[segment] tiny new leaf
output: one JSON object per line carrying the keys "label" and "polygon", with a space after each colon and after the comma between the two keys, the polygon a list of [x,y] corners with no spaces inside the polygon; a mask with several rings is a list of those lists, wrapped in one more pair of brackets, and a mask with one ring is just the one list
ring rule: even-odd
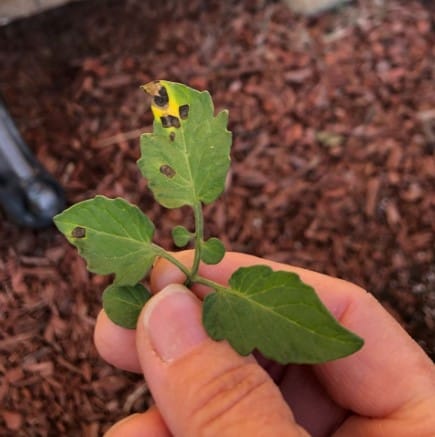
{"label": "tiny new leaf", "polygon": [[141,172],[148,180],[149,186],[158,202],[169,209],[186,205],[195,206],[200,202],[207,204],[215,200],[223,192],[226,176],[230,162],[229,154],[231,142],[231,133],[227,130],[228,112],[223,110],[215,117],[211,95],[206,91],[200,92],[181,84],[160,80],[144,85],[144,90],[154,97],[151,106],[154,116],[153,133],[146,133],[141,136],[141,157],[138,162]]}
{"label": "tiny new leaf", "polygon": [[201,259],[204,263],[209,264],[217,264],[221,261],[225,254],[225,248],[222,242],[217,238],[213,237],[201,243],[201,249],[202,247],[201,255]]}
{"label": "tiny new leaf", "polygon": [[137,324],[137,320],[142,309],[151,296],[151,294],[143,285],[139,284],[132,286],[121,286],[114,284],[105,289],[102,299],[104,309],[109,318],[117,325],[130,329],[135,329]]}
{"label": "tiny new leaf", "polygon": [[364,341],[340,325],[321,302],[311,287],[303,283],[296,274],[283,271],[273,271],[267,266],[258,265],[239,269],[230,278],[229,287],[210,294],[205,298],[203,312],[203,323],[209,335],[216,340],[226,339],[241,355],[246,355],[257,349],[266,357],[283,364],[292,363],[301,363],[312,364],[332,360],[349,355],[362,347]]}
{"label": "tiny new leaf", "polygon": [[185,246],[194,238],[194,234],[188,231],[184,226],[178,225],[173,228],[171,232],[173,240],[175,245],[180,248]]}
{"label": "tiny new leaf", "polygon": [[100,274],[115,274],[115,283],[119,285],[134,285],[144,277],[150,268],[157,254],[151,242],[154,232],[154,224],[137,207],[120,198],[112,199],[102,196],[97,197],[77,203],[56,216],[54,221],[58,229],[63,233],[70,243],[77,247],[82,257],[86,259],[88,271]]}

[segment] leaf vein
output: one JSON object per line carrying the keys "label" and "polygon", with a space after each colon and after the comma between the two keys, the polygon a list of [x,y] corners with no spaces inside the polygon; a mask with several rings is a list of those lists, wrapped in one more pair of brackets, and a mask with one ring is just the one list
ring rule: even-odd
{"label": "leaf vein", "polygon": [[330,339],[332,338],[341,343],[347,343],[350,341],[344,341],[339,339],[335,336],[326,335],[312,329],[294,320],[284,316],[281,314],[271,310],[272,309],[256,301],[249,299],[243,294],[233,289],[227,289],[227,292],[231,293],[244,300],[248,302],[248,304],[254,307],[257,306],[263,311],[281,319],[285,322],[289,324],[297,326],[297,327],[306,331],[317,337]]}

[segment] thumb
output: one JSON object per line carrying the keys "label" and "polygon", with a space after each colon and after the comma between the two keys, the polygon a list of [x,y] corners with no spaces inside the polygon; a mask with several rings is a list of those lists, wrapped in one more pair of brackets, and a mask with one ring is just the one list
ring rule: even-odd
{"label": "thumb", "polygon": [[201,302],[184,286],[174,284],[168,286],[153,297],[145,307],[139,320],[137,328],[137,348],[140,364],[159,411],[169,429],[175,436],[232,435],[248,435],[252,436],[269,435],[303,436],[308,434],[295,424],[293,416],[277,387],[268,375],[256,362],[253,357],[241,357],[225,342],[216,342],[208,337],[201,323]]}

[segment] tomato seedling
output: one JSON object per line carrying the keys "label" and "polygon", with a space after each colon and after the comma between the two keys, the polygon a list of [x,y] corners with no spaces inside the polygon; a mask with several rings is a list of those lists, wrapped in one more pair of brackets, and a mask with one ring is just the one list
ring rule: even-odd
{"label": "tomato seedling", "polygon": [[86,260],[88,269],[96,274],[114,274],[114,282],[103,292],[103,307],[113,322],[127,328],[135,328],[138,316],[151,294],[142,283],[157,257],[162,257],[176,265],[186,275],[186,284],[205,284],[213,290],[203,301],[203,323],[208,334],[215,340],[227,340],[238,353],[246,355],[257,349],[265,356],[280,363],[320,363],[349,355],[362,347],[363,340],[340,325],[321,302],[312,287],[302,282],[297,274],[283,271],[275,271],[263,265],[240,268],[232,274],[227,286],[217,283],[199,275],[199,263],[218,264],[225,254],[224,244],[217,238],[204,239],[203,205],[215,201],[223,191],[230,162],[231,133],[227,130],[228,112],[222,111],[215,115],[211,95],[206,91],[200,92],[181,84],[160,80],[144,85],[143,89],[153,97],[151,107],[154,117],[153,132],[141,135],[141,155],[138,166],[158,203],[167,208],[177,208],[188,204],[193,210],[195,227],[193,232],[180,225],[172,230],[173,243],[180,248],[192,243],[194,250],[193,265],[189,269],[179,262],[172,254],[153,242],[154,223],[135,206],[120,198],[112,199],[101,196],[75,204],[55,217],[55,224]]}

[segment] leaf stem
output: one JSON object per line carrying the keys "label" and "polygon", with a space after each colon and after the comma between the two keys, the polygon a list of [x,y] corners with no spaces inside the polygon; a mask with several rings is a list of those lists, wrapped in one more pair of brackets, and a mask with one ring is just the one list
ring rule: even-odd
{"label": "leaf stem", "polygon": [[194,255],[194,259],[191,270],[189,279],[196,277],[198,271],[201,258],[202,245],[204,230],[204,222],[201,202],[197,201],[193,206],[195,225],[195,229],[194,248],[195,252]]}
{"label": "leaf stem", "polygon": [[172,254],[161,247],[155,244],[153,244],[154,249],[158,256],[159,256],[167,260],[173,264],[180,269],[180,270],[186,277],[188,282],[189,281],[190,283],[192,276],[191,271],[181,263],[178,259],[171,255]]}
{"label": "leaf stem", "polygon": [[157,255],[167,260],[176,266],[186,277],[186,285],[189,285],[193,283],[201,284],[207,286],[216,290],[217,291],[221,291],[226,289],[226,287],[214,281],[208,279],[197,274],[193,275],[191,271],[185,266],[175,257],[172,254],[156,244],[152,244]]}
{"label": "leaf stem", "polygon": [[217,291],[224,291],[228,288],[221,284],[198,275],[196,275],[196,276],[192,278],[191,282],[199,284],[205,285],[216,290]]}

